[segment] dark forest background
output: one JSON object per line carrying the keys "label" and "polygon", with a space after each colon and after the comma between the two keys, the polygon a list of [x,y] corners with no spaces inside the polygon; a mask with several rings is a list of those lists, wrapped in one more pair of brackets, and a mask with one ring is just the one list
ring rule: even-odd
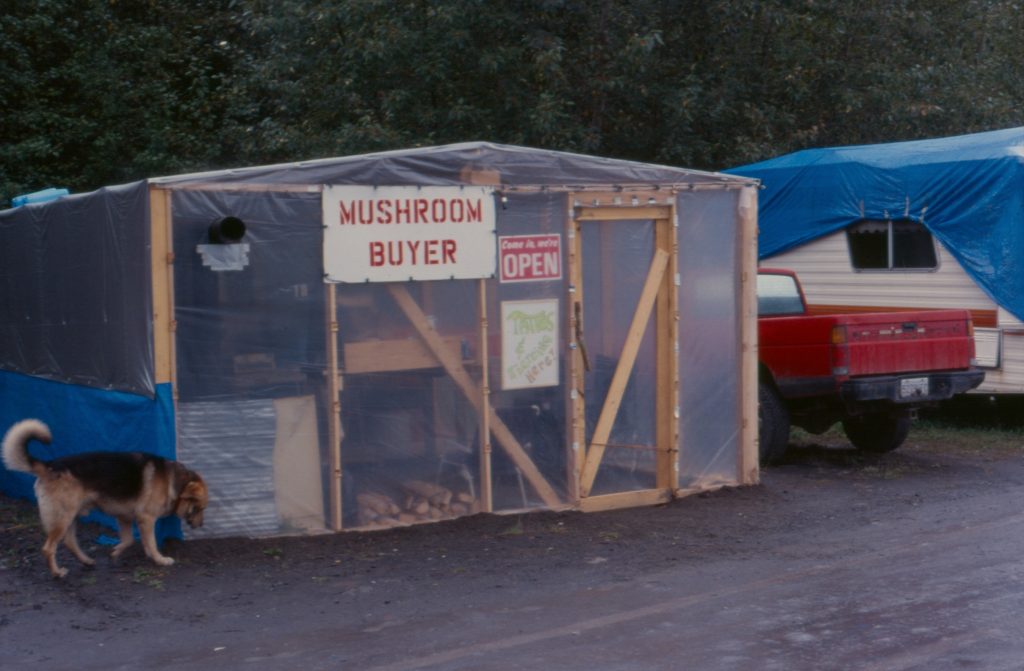
{"label": "dark forest background", "polygon": [[902,1],[848,0],[741,1],[733,0],[354,0],[347,2],[283,0],[8,0],[0,17],[0,204],[20,193],[57,185],[80,191],[142,178],[192,171],[344,155],[375,150],[481,140],[611,156],[703,169],[722,169],[806,147],[905,140],[1024,125],[1024,14],[1020,2],[963,0]]}

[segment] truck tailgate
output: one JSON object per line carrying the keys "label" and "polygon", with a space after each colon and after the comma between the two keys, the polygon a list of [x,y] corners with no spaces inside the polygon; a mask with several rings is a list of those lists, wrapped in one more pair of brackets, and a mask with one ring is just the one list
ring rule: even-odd
{"label": "truck tailgate", "polygon": [[968,312],[963,310],[935,310],[926,311],[833,315],[836,325],[845,329],[846,348],[848,374],[852,376],[962,369],[968,367],[974,355],[974,348]]}

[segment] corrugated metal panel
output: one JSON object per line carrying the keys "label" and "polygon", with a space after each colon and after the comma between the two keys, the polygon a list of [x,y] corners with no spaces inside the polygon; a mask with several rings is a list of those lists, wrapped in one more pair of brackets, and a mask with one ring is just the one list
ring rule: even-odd
{"label": "corrugated metal panel", "polygon": [[178,459],[202,475],[210,490],[210,504],[204,516],[204,526],[197,530],[185,529],[185,538],[224,536],[265,536],[280,533],[281,527],[275,500],[273,462],[273,454],[276,438],[276,415],[272,399],[216,402],[181,403],[177,405]]}

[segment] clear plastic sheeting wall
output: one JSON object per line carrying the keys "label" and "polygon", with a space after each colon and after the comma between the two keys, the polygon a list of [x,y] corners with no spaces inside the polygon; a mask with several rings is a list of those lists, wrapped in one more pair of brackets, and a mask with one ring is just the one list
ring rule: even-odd
{"label": "clear plastic sheeting wall", "polygon": [[[557,385],[512,389],[503,366],[501,329],[511,327],[502,323],[502,306],[516,305],[518,301],[552,301],[558,312],[556,316],[559,334],[564,326],[565,298],[568,294],[568,274],[563,272],[562,279],[519,283],[488,281],[488,321],[490,337],[490,398],[496,414],[508,428],[525,454],[537,468],[544,484],[549,485],[560,503],[568,503],[568,480],[572,477],[567,426],[567,338],[562,334],[557,345]],[[564,234],[566,223],[566,198],[564,194],[541,194],[512,194],[499,217],[499,235]],[[549,507],[503,446],[495,442],[493,448],[494,510]],[[563,242],[562,269],[567,268]]]}
{"label": "clear plastic sheeting wall", "polygon": [[480,489],[479,426],[471,397],[461,391],[417,333],[416,324],[434,329],[475,388],[480,386],[476,284],[469,280],[392,284],[342,285],[337,286],[338,319],[343,387],[341,394],[341,450],[344,527],[374,527],[476,513]]}
{"label": "clear plastic sheeting wall", "polygon": [[[638,302],[654,252],[654,225],[648,221],[616,221],[612,222],[589,222],[582,225],[583,285],[582,335],[590,369],[584,372],[585,390],[586,443],[591,446],[595,427],[609,392],[611,382],[625,344],[631,317]],[[647,324],[637,357],[626,384],[591,494],[595,495],[655,488],[656,484],[655,457],[656,388],[653,314]]]}
{"label": "clear plastic sheeting wall", "polygon": [[721,224],[736,220],[740,191],[683,192],[678,196],[679,232],[680,394],[680,487],[697,487],[736,482],[741,424],[739,318],[739,247],[737,227]]}
{"label": "clear plastic sheeting wall", "polygon": [[[176,329],[178,458],[205,476],[212,494],[204,528],[186,535],[272,535],[325,530],[328,450],[326,439],[326,348],[325,293],[320,268],[321,215],[319,194],[262,194],[195,191],[173,194],[174,288]],[[230,215],[245,223],[245,234],[236,244],[211,243],[210,226]]]}
{"label": "clear plastic sheeting wall", "polygon": [[[552,508],[576,504],[581,466],[570,427],[576,400],[570,379],[574,356],[581,371],[584,450],[593,451],[596,429],[624,351],[636,351],[617,399],[617,406],[588,497],[660,490],[667,481],[658,447],[658,337],[653,311],[635,350],[626,341],[658,247],[656,221],[622,219],[579,222],[579,287],[571,287],[567,240],[560,250],[566,273],[543,281],[456,280],[325,285],[321,274],[320,200],[317,194],[232,194],[198,191],[174,193],[178,457],[207,477],[212,497],[207,526],[195,535],[270,535],[389,527],[489,512]],[[736,482],[740,432],[740,365],[736,228],[718,223],[735,220],[738,192],[721,190],[679,196],[679,485],[686,488]],[[531,385],[511,383],[508,315],[541,305],[556,338],[550,378]],[[498,236],[564,235],[568,211],[565,193],[509,193],[498,217]],[[209,224],[229,215],[245,221],[246,233],[233,250],[209,250]],[[338,394],[331,399],[329,356],[333,345],[337,354]],[[568,338],[569,313],[581,293],[577,333]],[[484,403],[492,409],[486,436],[482,429]],[[338,328],[328,335],[332,312]]]}
{"label": "clear plastic sheeting wall", "polygon": [[[268,535],[325,531],[331,528],[331,451],[340,454],[341,528],[375,528],[468,515],[485,510],[520,510],[565,504],[569,473],[566,457],[564,360],[551,386],[503,390],[502,371],[501,306],[504,301],[549,300],[558,312],[566,279],[503,285],[495,279],[482,281],[489,326],[486,336],[489,402],[494,411],[489,458],[482,445],[481,420],[485,364],[481,342],[481,281],[471,280],[333,285],[339,382],[337,405],[340,431],[336,445],[331,444],[329,426],[335,408],[328,390],[328,293],[320,273],[320,201],[317,194],[230,194],[199,191],[173,194],[175,260],[178,456],[206,477],[212,495],[205,528],[186,535]],[[502,234],[560,233],[565,227],[565,195],[514,194],[500,218]],[[232,249],[210,249],[209,225],[229,214],[245,222],[246,234]],[[435,333],[452,356],[446,366],[420,334],[424,327]]]}
{"label": "clear plastic sheeting wall", "polygon": [[[486,367],[489,372],[488,403],[495,410],[490,422],[493,433],[484,439],[481,430],[485,359],[481,339],[481,282],[471,280],[387,284],[341,285],[337,287],[338,319],[344,377],[341,405],[344,526],[351,528],[376,528],[456,517],[489,510],[501,511],[548,507],[565,502],[566,483],[564,391],[560,381],[546,388],[504,390],[502,379],[501,303],[507,300],[558,299],[564,289],[564,280],[507,285],[489,279],[482,283],[487,308]],[[564,199],[541,195],[511,195],[499,218],[500,235],[558,232],[564,227]],[[423,342],[416,324],[435,332],[452,355],[447,365]],[[537,470],[522,467],[524,458]],[[483,448],[484,440],[491,445],[489,455]],[[495,424],[508,431],[495,431]]]}

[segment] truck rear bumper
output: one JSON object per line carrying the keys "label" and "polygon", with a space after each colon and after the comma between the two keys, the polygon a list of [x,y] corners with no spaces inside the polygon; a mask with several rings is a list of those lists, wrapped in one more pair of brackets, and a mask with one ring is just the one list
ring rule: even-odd
{"label": "truck rear bumper", "polygon": [[857,404],[872,401],[890,402],[894,404],[909,405],[945,400],[956,394],[963,393],[980,385],[984,378],[984,372],[975,369],[960,371],[860,378],[848,380],[840,385],[840,395],[845,402]]}

